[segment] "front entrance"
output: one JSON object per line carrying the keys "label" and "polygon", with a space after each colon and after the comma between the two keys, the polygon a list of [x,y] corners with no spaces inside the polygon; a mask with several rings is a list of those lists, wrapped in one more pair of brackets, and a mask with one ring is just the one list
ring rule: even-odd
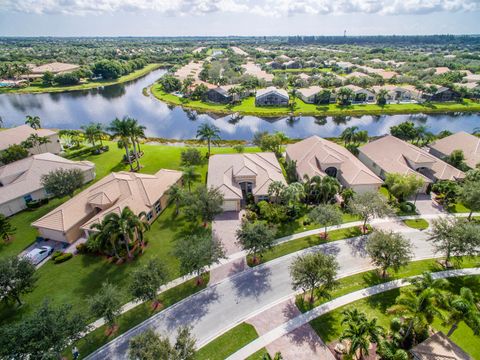
{"label": "front entrance", "polygon": [[325,171],[326,174],[331,177],[336,178],[337,176],[337,169],[334,167],[328,167]]}
{"label": "front entrance", "polygon": [[240,182],[239,185],[241,189],[242,193],[242,195],[241,206],[244,207],[252,194],[253,183],[251,182]]}

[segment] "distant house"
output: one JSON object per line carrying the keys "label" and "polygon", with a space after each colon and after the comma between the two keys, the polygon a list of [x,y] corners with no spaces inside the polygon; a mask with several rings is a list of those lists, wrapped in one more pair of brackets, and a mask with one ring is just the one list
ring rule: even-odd
{"label": "distant house", "polygon": [[391,85],[384,85],[380,86],[373,86],[372,89],[376,95],[382,90],[387,90],[387,102],[404,102],[409,101],[416,100],[420,99],[420,94],[417,90],[401,86]]}
{"label": "distant house", "polygon": [[33,227],[37,228],[42,237],[61,242],[72,243],[83,236],[88,238],[89,234],[95,231],[90,227],[95,223],[99,223],[109,213],[120,213],[125,207],[129,207],[136,215],[145,212],[147,221],[151,223],[168,206],[168,198],[167,191],[172,185],[181,183],[182,172],[171,170],[163,169],[152,175],[126,172],[115,172],[110,174],[44,216],[32,223]]}
{"label": "distant house", "polygon": [[220,87],[212,88],[214,89],[209,89],[206,94],[207,98],[208,101],[216,103],[227,104],[233,101],[233,97],[225,88],[218,86]]}
{"label": "distant house", "polygon": [[308,138],[296,143],[288,145],[286,151],[286,159],[296,161],[297,177],[302,180],[306,174],[309,178],[316,176],[324,177],[329,176],[336,178],[344,187],[351,188],[357,193],[361,193],[369,191],[376,191],[382,185],[383,181],[369,169],[349,151],[346,148],[335,143],[316,136],[312,136]]}
{"label": "distant house", "polygon": [[264,153],[226,154],[213,155],[209,158],[207,184],[208,189],[212,187],[219,190],[224,195],[224,201],[222,206],[224,211],[239,211],[246,203],[250,197],[256,202],[268,199],[268,187],[274,181],[279,181],[286,185],[282,170],[278,161],[273,153],[266,152]]}
{"label": "distant house", "polygon": [[336,65],[345,71],[350,69],[356,66],[353,63],[349,62],[340,61],[335,63]]}
{"label": "distant house", "polygon": [[456,181],[464,178],[465,174],[461,171],[441,160],[424,150],[407,142],[390,135],[387,135],[360,147],[358,158],[372,171],[383,180],[388,173],[413,174],[423,179],[425,184],[421,191],[425,192],[428,184],[434,183],[438,180],[452,180]]}
{"label": "distant house", "polygon": [[301,68],[301,63],[299,61],[291,60],[284,63],[283,62],[283,66],[287,69],[297,69]]}
{"label": "distant house", "polygon": [[305,88],[300,88],[296,90],[296,94],[297,93],[299,98],[300,98],[306,103],[314,104],[318,102],[318,96],[323,90],[323,88],[319,86],[315,85],[316,86],[312,86]]}
{"label": "distant house", "polygon": [[430,153],[440,158],[448,157],[454,150],[461,150],[465,157],[465,163],[472,169],[476,168],[477,164],[480,164],[480,140],[478,137],[463,131],[461,131],[441,139],[439,139],[429,145],[430,149]]}
{"label": "distant house", "polygon": [[287,91],[283,89],[279,89],[273,86],[267,88],[261,89],[257,91],[256,96],[255,102],[256,106],[287,106],[289,102],[289,96]]}
{"label": "distant house", "polygon": [[10,128],[0,132],[0,151],[6,149],[10,146],[15,144],[19,145],[26,140],[32,135],[36,135],[40,137],[46,137],[49,142],[45,144],[35,146],[29,150],[31,155],[49,152],[50,153],[57,154],[61,152],[62,150],[59,138],[57,133],[51,130],[45,129],[40,129],[36,130],[27,125],[22,125],[14,128]]}
{"label": "distant house", "polygon": [[443,102],[456,101],[460,99],[461,99],[461,95],[456,91],[452,89],[443,86],[438,88],[436,92],[432,94],[423,94],[423,98],[429,101],[439,102]]}
{"label": "distant house", "polygon": [[281,62],[273,61],[269,61],[271,62],[267,62],[266,65],[273,69],[283,69],[284,67],[282,63]]}
{"label": "distant house", "polygon": [[447,336],[441,332],[437,332],[421,343],[412,348],[410,352],[414,360],[474,360],[468,354],[457,345]]}
{"label": "distant house", "polygon": [[480,74],[470,74],[472,73],[465,75],[464,80],[465,80],[469,83],[479,83],[480,81]]}
{"label": "distant house", "polygon": [[60,169],[80,169],[84,175],[84,183],[91,181],[95,178],[95,165],[88,161],[72,161],[50,153],[44,153],[31,156],[27,158],[0,167],[0,213],[6,216],[10,216],[27,208],[27,203],[33,201],[41,200],[49,197],[49,193],[46,193],[41,183],[41,177],[53,171]]}
{"label": "distant house", "polygon": [[350,85],[343,86],[353,91],[354,95],[352,101],[355,103],[375,102],[375,94],[372,92],[368,90],[355,85],[350,84]]}
{"label": "distant house", "polygon": [[360,72],[353,72],[348,74],[344,77],[351,79],[349,78],[356,78],[354,77],[361,78],[370,77],[370,76],[364,73]]}
{"label": "distant house", "polygon": [[46,64],[32,67],[29,74],[25,77],[35,78],[40,77],[46,72],[50,72],[56,75],[58,74],[62,74],[74,71],[80,68],[81,65],[56,62]]}

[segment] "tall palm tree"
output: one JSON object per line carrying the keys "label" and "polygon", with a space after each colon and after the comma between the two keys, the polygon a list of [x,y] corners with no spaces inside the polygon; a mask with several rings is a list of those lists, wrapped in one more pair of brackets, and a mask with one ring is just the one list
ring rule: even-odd
{"label": "tall palm tree", "polygon": [[178,215],[181,201],[182,201],[183,197],[183,192],[181,188],[177,185],[174,185],[170,187],[171,188],[167,191],[167,195],[169,199],[169,201],[175,203],[175,215]]}
{"label": "tall palm tree", "polygon": [[30,126],[31,127],[36,130],[41,128],[41,124],[40,117],[27,115],[26,117],[25,124]]}
{"label": "tall palm tree", "polygon": [[480,311],[477,305],[473,292],[468,288],[464,287],[460,289],[460,294],[453,297],[450,301],[448,305],[449,314],[445,323],[452,325],[446,336],[451,336],[457,328],[459,323],[463,321],[466,325],[472,329],[475,335],[480,335]]}
{"label": "tall palm tree", "polygon": [[81,129],[84,130],[85,136],[90,143],[91,143],[94,148],[96,144],[95,141],[98,140],[102,141],[101,140],[103,134],[102,127],[100,123],[90,123],[90,124],[82,126]]}
{"label": "tall palm tree", "polygon": [[347,326],[343,331],[340,340],[348,339],[350,342],[349,355],[354,356],[358,359],[363,359],[364,355],[369,355],[369,348],[371,343],[379,343],[384,330],[382,327],[377,324],[377,319],[368,320],[364,314],[357,311],[352,311],[350,312],[345,312],[342,324],[346,324]]}
{"label": "tall palm tree", "polygon": [[148,223],[147,213],[143,211],[135,218],[134,216],[132,219],[131,225],[135,230],[135,234],[136,238],[140,243],[142,250],[145,248],[144,233],[149,230],[151,226],[149,222]]}
{"label": "tall palm tree", "polygon": [[107,129],[111,134],[111,139],[117,139],[119,147],[123,147],[125,150],[126,156],[130,167],[130,171],[134,171],[130,154],[130,149],[129,149],[131,141],[130,142],[131,136],[131,121],[126,116],[122,119],[116,118],[112,121]]}
{"label": "tall palm tree", "polygon": [[201,140],[203,141],[207,141],[208,147],[208,157],[210,157],[210,154],[211,142],[215,142],[219,140],[221,140],[220,135],[220,129],[214,125],[212,124],[206,123],[202,123],[197,130],[197,134],[196,137]]}
{"label": "tall palm tree", "polygon": [[355,135],[358,130],[358,126],[351,126],[353,127],[348,127],[344,129],[340,136],[340,139],[344,141],[345,146],[350,143],[355,141],[356,139]]}
{"label": "tall palm tree", "polygon": [[91,229],[95,231],[91,232],[86,244],[87,248],[92,251],[107,252],[112,251],[117,260],[122,260],[118,253],[117,247],[118,243],[117,242],[118,238],[112,237],[108,229],[108,223],[105,218],[99,223],[95,223],[91,225]]}
{"label": "tall palm tree", "polygon": [[431,272],[424,272],[421,276],[415,277],[409,281],[412,286],[412,291],[417,295],[421,293],[427,289],[432,289],[436,291],[438,296],[440,296],[440,291],[445,290],[448,286],[450,282],[446,279],[434,279]]}
{"label": "tall palm tree", "polygon": [[196,170],[195,166],[187,166],[183,168],[183,180],[184,182],[188,187],[189,192],[191,192],[191,185],[200,178],[200,174],[196,172]]}
{"label": "tall palm tree", "polygon": [[138,240],[136,236],[137,234],[137,230],[143,226],[142,222],[139,217],[135,215],[129,207],[125,207],[120,214],[114,213],[110,213],[105,216],[106,227],[105,230],[109,232],[110,236],[111,236],[119,242],[124,244],[126,249],[127,255],[127,259],[131,258],[130,247],[130,242]]}
{"label": "tall palm tree", "polygon": [[0,238],[1,238],[5,241],[10,241],[12,235],[15,233],[16,229],[10,222],[9,219],[2,214],[0,214]]}

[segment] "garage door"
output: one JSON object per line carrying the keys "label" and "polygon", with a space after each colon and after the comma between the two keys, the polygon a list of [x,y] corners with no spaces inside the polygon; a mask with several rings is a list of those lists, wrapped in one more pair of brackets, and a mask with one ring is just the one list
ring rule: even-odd
{"label": "garage door", "polygon": [[236,200],[227,200],[223,202],[223,207],[222,205],[223,211],[238,211],[238,201]]}

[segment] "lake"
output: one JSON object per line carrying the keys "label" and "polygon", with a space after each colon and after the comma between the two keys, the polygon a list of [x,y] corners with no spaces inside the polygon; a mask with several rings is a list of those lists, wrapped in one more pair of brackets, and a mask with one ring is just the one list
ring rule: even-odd
{"label": "lake", "polygon": [[90,122],[99,122],[106,125],[116,117],[131,116],[147,127],[147,136],[175,139],[189,139],[195,137],[197,127],[204,122],[211,122],[220,128],[222,139],[244,139],[249,140],[256,131],[282,131],[292,138],[303,138],[314,134],[324,137],[338,136],[346,127],[355,126],[368,131],[370,135],[379,135],[388,133],[390,126],[409,120],[426,126],[434,134],[446,129],[455,132],[460,130],[471,131],[480,125],[480,114],[391,115],[377,116],[319,118],[311,117],[287,118],[262,118],[251,116],[240,117],[207,115],[184,110],[179,107],[172,107],[151,97],[147,97],[142,94],[142,89],[153,83],[164,74],[165,70],[156,70],[145,76],[129,83],[82,91],[59,93],[33,94],[0,94],[0,114],[6,126],[23,125],[26,115],[35,115],[40,116],[43,128],[76,129]]}

